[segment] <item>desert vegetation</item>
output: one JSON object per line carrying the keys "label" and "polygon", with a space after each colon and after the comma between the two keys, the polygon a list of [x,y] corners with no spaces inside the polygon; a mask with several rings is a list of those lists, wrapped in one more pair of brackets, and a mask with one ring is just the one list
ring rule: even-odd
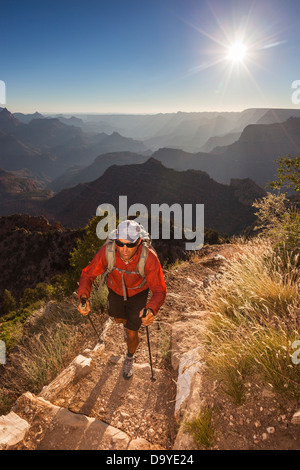
{"label": "desert vegetation", "polygon": [[221,387],[233,400],[237,405],[245,401],[246,384],[250,381],[262,382],[272,390],[288,399],[300,399],[300,367],[292,361],[295,342],[300,339],[300,301],[298,255],[287,254],[284,261],[268,241],[256,240],[242,246],[240,256],[228,264],[221,283],[210,287],[206,294],[206,306],[211,313],[207,322],[205,338],[207,353],[207,363],[214,377],[220,381]]}
{"label": "desert vegetation", "polygon": [[212,375],[220,382],[222,390],[231,397],[237,405],[245,400],[246,383],[250,381],[263,383],[274,392],[287,400],[300,400],[300,370],[296,349],[300,336],[300,249],[300,214],[298,209],[290,204],[285,193],[269,194],[253,205],[257,210],[257,226],[260,230],[260,235],[249,241],[241,240],[235,259],[228,262],[220,282],[214,284],[205,292],[204,303],[210,314],[206,323],[205,340],[208,366]]}

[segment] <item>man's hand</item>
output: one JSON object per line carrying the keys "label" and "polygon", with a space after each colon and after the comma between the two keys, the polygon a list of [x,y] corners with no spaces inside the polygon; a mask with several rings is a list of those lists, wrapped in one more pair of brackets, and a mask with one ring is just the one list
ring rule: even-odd
{"label": "man's hand", "polygon": [[[154,315],[151,309],[146,309],[142,309],[139,314],[139,316],[141,319],[144,326],[148,326],[152,324],[154,320]],[[146,316],[143,316],[144,312],[144,310],[148,311],[147,312]]]}
{"label": "man's hand", "polygon": [[81,299],[80,304],[79,304],[77,309],[81,314],[85,316],[89,314],[90,312],[90,305],[89,300],[85,297],[81,297]]}

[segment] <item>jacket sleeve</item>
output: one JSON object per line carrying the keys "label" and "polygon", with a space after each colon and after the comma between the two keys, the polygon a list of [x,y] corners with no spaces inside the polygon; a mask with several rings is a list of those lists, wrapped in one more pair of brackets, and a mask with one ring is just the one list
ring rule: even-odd
{"label": "jacket sleeve", "polygon": [[160,262],[156,255],[149,250],[148,258],[145,267],[145,275],[149,288],[152,292],[152,296],[146,307],[152,309],[155,316],[158,312],[158,311],[164,302],[166,295],[166,287]]}
{"label": "jacket sleeve", "polygon": [[94,257],[87,267],[82,270],[81,276],[79,281],[78,294],[79,300],[81,296],[85,294],[88,299],[90,297],[91,289],[93,281],[95,280],[97,276],[103,274],[106,270],[107,265],[105,251],[105,246],[103,246]]}

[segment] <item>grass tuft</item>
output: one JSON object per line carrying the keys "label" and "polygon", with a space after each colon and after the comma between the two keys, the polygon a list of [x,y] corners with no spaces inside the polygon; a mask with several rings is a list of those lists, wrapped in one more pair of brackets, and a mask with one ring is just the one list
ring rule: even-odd
{"label": "grass tuft", "polygon": [[190,433],[193,436],[197,449],[203,448],[207,449],[213,446],[215,437],[215,430],[212,423],[213,412],[210,407],[206,406],[200,412],[195,418],[191,420],[186,422],[184,427],[185,431]]}

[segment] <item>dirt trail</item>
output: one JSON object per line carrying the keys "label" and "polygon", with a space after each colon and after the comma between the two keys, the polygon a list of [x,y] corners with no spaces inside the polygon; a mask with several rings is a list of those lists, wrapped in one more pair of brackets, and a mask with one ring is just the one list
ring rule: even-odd
{"label": "dirt trail", "polygon": [[164,336],[170,333],[168,325],[163,326],[158,320],[149,330],[154,371],[155,383],[150,380],[151,374],[145,328],[141,329],[141,341],[135,357],[134,373],[132,378],[125,380],[122,376],[122,367],[127,348],[123,336],[123,327],[112,322],[105,338],[105,351],[93,360],[91,373],[77,384],[57,396],[53,403],[61,407],[67,408],[73,412],[96,418],[127,433],[131,439],[143,438],[166,449],[171,448],[174,437],[174,403],[176,392],[176,374],[169,365],[164,355]]}

